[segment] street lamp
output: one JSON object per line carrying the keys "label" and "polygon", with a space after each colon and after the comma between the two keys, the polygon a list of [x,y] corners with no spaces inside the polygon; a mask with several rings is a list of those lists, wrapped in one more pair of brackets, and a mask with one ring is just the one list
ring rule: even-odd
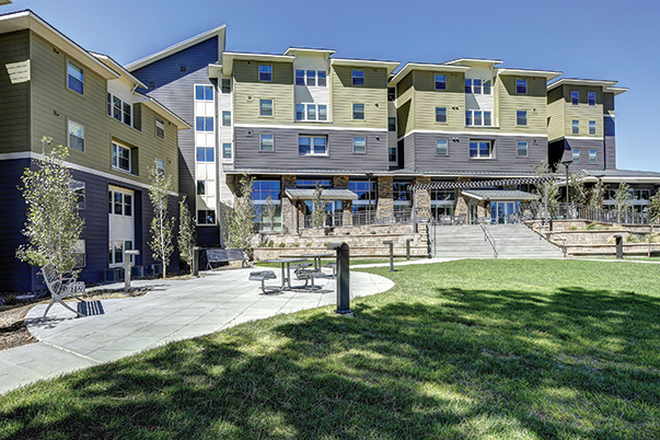
{"label": "street lamp", "polygon": [[566,202],[568,206],[570,204],[569,181],[569,167],[572,162],[573,164],[573,152],[571,148],[566,144],[561,162],[566,168]]}

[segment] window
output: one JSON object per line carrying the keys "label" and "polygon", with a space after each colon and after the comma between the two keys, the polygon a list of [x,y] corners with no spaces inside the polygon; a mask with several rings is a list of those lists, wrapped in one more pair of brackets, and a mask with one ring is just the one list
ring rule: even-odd
{"label": "window", "polygon": [[86,266],[86,240],[77,240],[74,251],[75,261],[75,267],[82,267]]}
{"label": "window", "polygon": [[520,141],[518,142],[517,143],[517,157],[527,157],[528,155],[528,142],[524,141]]}
{"label": "window", "polygon": [[213,87],[210,85],[196,85],[195,88],[195,99],[198,100],[208,100],[213,101],[214,97],[213,96]]}
{"label": "window", "polygon": [[165,124],[164,120],[156,116],[155,121],[155,136],[161,139],[164,139],[165,135]]}
{"label": "window", "polygon": [[527,80],[525,79],[516,79],[516,93],[519,94],[527,94]]}
{"label": "window", "polygon": [[297,121],[305,120],[304,119],[305,115],[305,108],[304,104],[296,104],[296,113],[295,117]]}
{"label": "window", "polygon": [[79,209],[85,209],[85,184],[86,183],[74,180],[69,180],[69,188],[71,195],[77,202]]}
{"label": "window", "polygon": [[157,85],[155,81],[149,81],[148,83],[148,87],[149,89],[153,89],[156,88],[156,84]]}
{"label": "window", "polygon": [[179,72],[182,73],[186,73],[187,71],[187,66],[185,65],[180,65],[179,68]]}
{"label": "window", "polygon": [[596,121],[589,121],[589,134],[591,135],[595,135],[596,133]]}
{"label": "window", "polygon": [[131,150],[123,146],[113,143],[112,144],[112,168],[118,169],[129,172],[131,171]]}
{"label": "window", "polygon": [[487,95],[491,93],[491,82],[489,81],[484,81],[483,86],[483,94],[485,94]]}
{"label": "window", "polygon": [[205,195],[206,193],[206,181],[202,180],[198,180],[197,183],[197,195]]}
{"label": "window", "polygon": [[260,99],[260,116],[269,116],[267,117],[273,116],[273,100],[269,99]]}
{"label": "window", "polygon": [[592,164],[596,164],[597,162],[597,151],[595,150],[589,150],[589,163]]}
{"label": "window", "polygon": [[107,95],[107,112],[108,116],[111,116],[117,120],[131,126],[132,112],[132,105],[124,101],[120,98],[108,92]]}
{"label": "window", "polygon": [[70,61],[68,61],[67,64],[68,66],[67,71],[68,75],[68,79],[67,84],[69,89],[80,94],[84,94],[84,73],[82,69]]}
{"label": "window", "polygon": [[320,87],[325,87],[327,84],[326,76],[326,72],[324,71],[319,71],[317,72],[318,78],[317,85]]}
{"label": "window", "polygon": [[388,87],[388,101],[394,102],[396,99],[396,89],[393,87]]}
{"label": "window", "polygon": [[231,159],[232,157],[232,144],[230,143],[223,143],[222,146],[222,158],[225,159]]}
{"label": "window", "polygon": [[363,154],[366,153],[366,138],[364,137],[353,137],[353,153]]}
{"label": "window", "polygon": [[445,123],[447,122],[447,112],[446,107],[436,107],[435,110],[435,120],[436,122]]}
{"label": "window", "polygon": [[519,126],[526,126],[527,124],[527,111],[518,111],[516,112],[517,124]]}
{"label": "window", "polygon": [[469,146],[469,152],[470,158],[492,158],[492,154],[493,152],[491,147],[492,145],[490,141],[470,141]]}
{"label": "window", "polygon": [[308,104],[307,107],[307,120],[316,120],[316,105],[312,104]]}
{"label": "window", "polygon": [[326,121],[327,119],[327,106],[325,105],[318,105],[318,119],[322,121]]}
{"label": "window", "polygon": [[274,135],[272,134],[261,134],[260,137],[260,151],[269,152],[275,151],[274,150]]}
{"label": "window", "polygon": [[231,79],[229,78],[223,78],[221,81],[221,91],[224,95],[225,94],[231,93]]}
{"label": "window", "polygon": [[492,124],[491,116],[491,112],[489,111],[485,111],[483,112],[484,116],[484,126],[491,126]]}
{"label": "window", "polygon": [[307,136],[299,136],[299,155],[326,155],[327,151],[327,138],[324,136],[313,137]]}
{"label": "window", "polygon": [[357,86],[364,86],[365,81],[364,80],[364,70],[352,70],[352,85]]}
{"label": "window", "polygon": [[472,90],[474,94],[481,94],[482,92],[482,81],[479,79],[473,79],[472,82]]}
{"label": "window", "polygon": [[365,105],[363,104],[353,104],[353,119],[356,120],[364,120],[365,118]]}
{"label": "window", "polygon": [[465,93],[472,93],[472,81],[469,79],[465,79]]}
{"label": "window", "polygon": [[472,124],[472,111],[466,111],[466,126],[471,126]]}
{"label": "window", "polygon": [[388,131],[392,132],[396,131],[396,118],[394,117],[388,117]]}
{"label": "window", "polygon": [[579,120],[572,120],[572,134],[578,134],[580,133]]}
{"label": "window", "polygon": [[196,119],[196,130],[199,131],[206,131],[210,132],[214,131],[214,118],[212,117],[197,116]]}
{"label": "window", "polygon": [[477,110],[473,111],[473,125],[477,126],[481,126],[482,124],[482,112],[480,111],[475,111]]}
{"label": "window", "polygon": [[132,194],[128,194],[123,192],[110,190],[108,192],[108,210],[109,214],[117,215],[121,215],[131,217],[133,212],[132,207]]}
{"label": "window", "polygon": [[231,126],[231,111],[222,111],[222,126],[226,126],[227,127]]}
{"label": "window", "polygon": [[436,139],[436,153],[440,155],[448,155],[448,140],[446,139]]}
{"label": "window", "polygon": [[571,101],[572,105],[578,105],[579,103],[579,92],[577,91],[571,91]]}
{"label": "window", "polygon": [[259,81],[265,81],[269,82],[272,81],[272,65],[259,65]]}
{"label": "window", "polygon": [[388,154],[389,162],[392,163],[398,163],[397,154],[397,147],[389,147],[388,151],[389,153]]}
{"label": "window", "polygon": [[591,106],[595,106],[596,104],[596,96],[595,92],[588,92],[588,105]]}
{"label": "window", "polygon": [[438,90],[446,90],[446,75],[435,74],[435,89]]}
{"label": "window", "polygon": [[215,223],[215,211],[213,210],[198,210],[197,213],[197,224],[202,225],[214,225]]}
{"label": "window", "polygon": [[196,160],[199,162],[214,162],[214,147],[197,147],[196,150]]}
{"label": "window", "polygon": [[68,144],[69,148],[72,148],[80,151],[84,151],[85,147],[84,130],[84,126],[75,122],[71,120],[68,120]]}
{"label": "window", "polygon": [[295,72],[295,84],[298,85],[304,86],[305,84],[305,71],[300,69],[296,69]]}
{"label": "window", "polygon": [[164,175],[165,173],[165,164],[164,160],[156,158],[158,159],[155,160],[156,170],[158,175]]}
{"label": "window", "polygon": [[580,162],[580,150],[578,149],[574,149],[572,150],[573,156],[573,163],[579,164]]}
{"label": "window", "polygon": [[307,78],[307,85],[310,86],[315,86],[316,84],[316,71],[312,70],[307,70],[306,74]]}

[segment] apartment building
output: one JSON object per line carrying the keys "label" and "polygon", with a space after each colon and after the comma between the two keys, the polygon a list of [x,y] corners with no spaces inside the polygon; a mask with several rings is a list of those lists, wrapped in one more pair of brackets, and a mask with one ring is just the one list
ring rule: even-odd
{"label": "apartment building", "polygon": [[[54,143],[68,146],[70,153],[67,162],[75,180],[72,191],[78,199],[85,227],[80,244],[80,278],[88,282],[103,281],[107,270],[123,266],[124,250],[137,249],[141,253],[133,261],[134,265],[150,268],[155,263],[147,243],[152,212],[148,194],[148,169],[156,163],[161,172],[174,176],[174,185],[170,205],[171,214],[176,216],[178,209],[178,130],[191,128],[188,124],[153,98],[136,91],[143,83],[108,56],[87,51],[31,11],[0,15],[0,58],[3,62],[0,84],[0,186],[5,202],[0,218],[4,228],[4,238],[0,244],[0,261],[5,273],[0,280],[0,289],[7,291],[30,291],[43,288],[37,269],[15,259],[15,250],[25,239],[21,232],[26,220],[26,206],[18,188],[24,168],[34,167],[42,152],[42,136],[52,137]],[[171,267],[178,267],[178,259],[174,256]]]}

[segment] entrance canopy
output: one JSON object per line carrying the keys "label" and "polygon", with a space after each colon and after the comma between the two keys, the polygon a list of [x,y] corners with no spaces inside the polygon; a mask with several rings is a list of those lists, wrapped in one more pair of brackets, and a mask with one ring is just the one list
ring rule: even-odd
{"label": "entrance canopy", "polygon": [[504,189],[467,189],[462,190],[462,194],[466,196],[477,200],[502,201],[524,201],[537,200],[540,198],[538,195],[523,191]]}
{"label": "entrance canopy", "polygon": [[[358,195],[354,192],[344,188],[323,188],[321,194],[321,200],[336,200],[340,201],[347,200],[354,200],[358,199]],[[285,195],[292,200],[313,200],[317,189],[305,188],[285,188]]]}

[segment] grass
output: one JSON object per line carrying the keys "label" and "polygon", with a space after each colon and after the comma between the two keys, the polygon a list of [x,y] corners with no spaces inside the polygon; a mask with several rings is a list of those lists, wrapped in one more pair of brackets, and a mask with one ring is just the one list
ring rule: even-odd
{"label": "grass", "polygon": [[660,439],[660,298],[658,292],[660,273],[655,265],[577,261],[548,261],[485,260],[399,267],[390,275],[385,267],[368,270],[395,279],[397,287],[384,294],[352,301],[355,318],[338,317],[328,307],[246,324],[210,336],[176,343],[129,358],[12,392],[0,399],[0,438],[67,438],[386,439]]}

